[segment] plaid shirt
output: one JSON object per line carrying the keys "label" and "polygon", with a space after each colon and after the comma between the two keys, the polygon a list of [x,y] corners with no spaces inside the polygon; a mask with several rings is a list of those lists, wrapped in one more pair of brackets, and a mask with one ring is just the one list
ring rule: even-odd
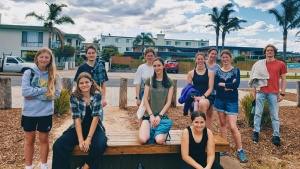
{"label": "plaid shirt", "polygon": [[[82,122],[83,122],[86,112],[86,105],[84,100],[82,99],[78,99],[72,94],[70,97],[70,102],[72,114],[72,119],[80,118]],[[102,97],[100,93],[96,93],[95,95],[91,95],[90,101],[91,99],[90,105],[92,112],[92,116],[100,116],[103,112],[102,102],[101,99]],[[102,129],[102,125],[100,119],[99,120],[98,124]],[[69,127],[71,128],[75,128],[75,124],[73,124]]]}
{"label": "plaid shirt", "polygon": [[106,81],[108,81],[107,74],[105,68],[105,62],[103,60],[97,59],[93,70],[93,78],[96,83],[101,86],[102,86],[102,83]]}

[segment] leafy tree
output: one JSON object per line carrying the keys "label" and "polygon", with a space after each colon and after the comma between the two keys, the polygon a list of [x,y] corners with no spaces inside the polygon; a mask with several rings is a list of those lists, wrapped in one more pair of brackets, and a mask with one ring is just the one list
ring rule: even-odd
{"label": "leafy tree", "polygon": [[99,39],[96,37],[93,38],[93,43],[96,44],[100,44],[101,39]]}
{"label": "leafy tree", "polygon": [[51,50],[52,34],[54,32],[56,32],[58,36],[61,43],[61,50],[65,49],[64,48],[64,37],[62,33],[58,28],[54,27],[55,24],[60,25],[64,23],[69,23],[74,24],[74,22],[72,18],[68,16],[64,15],[65,16],[59,17],[59,16],[62,11],[63,6],[64,7],[67,7],[67,5],[63,4],[58,5],[60,4],[51,3],[50,6],[47,2],[46,4],[47,4],[49,8],[48,15],[49,16],[45,17],[42,15],[38,15],[34,12],[31,12],[26,15],[25,18],[30,17],[35,17],[37,20],[45,22],[44,23],[44,27],[48,29],[49,35],[49,44],[48,46]]}
{"label": "leafy tree", "polygon": [[117,47],[113,45],[111,45],[103,47],[103,50],[102,50],[100,55],[105,62],[109,62],[110,58],[110,56],[114,56],[119,55],[118,49]]}
{"label": "leafy tree", "polygon": [[225,5],[224,5],[221,10],[220,12],[219,9],[217,7],[213,7],[212,12],[213,13],[209,14],[211,22],[213,23],[211,24],[206,25],[206,27],[213,27],[215,29],[216,37],[216,48],[218,49],[219,38],[220,30],[220,29],[222,25],[222,17],[223,17],[225,12],[229,11],[233,11],[228,8],[234,7],[233,6],[233,4],[229,3]]}
{"label": "leafy tree", "polygon": [[136,47],[140,44],[141,44],[142,48],[142,54],[143,56],[145,45],[148,44],[150,46],[155,46],[155,42],[154,42],[152,34],[149,32],[145,33],[147,32],[141,32],[141,34],[136,36],[134,40],[133,41],[133,46]]}
{"label": "leafy tree", "polygon": [[[280,26],[282,26],[283,32],[283,57],[284,61],[286,60],[286,56],[287,40],[288,30],[290,29],[299,28],[300,26],[300,1],[298,0],[284,0],[281,4],[282,9],[283,10],[279,11],[276,9],[275,8],[268,10],[269,13],[274,15],[276,19]],[[299,32],[296,34],[297,35]]]}
{"label": "leafy tree", "polygon": [[75,48],[71,46],[67,45],[66,45],[63,50],[63,51],[58,48],[53,49],[53,51],[56,57],[58,57],[58,60],[63,59],[65,62],[67,59],[68,58],[73,57],[75,53]]}
{"label": "leafy tree", "polygon": [[248,22],[246,20],[240,19],[237,17],[230,17],[230,14],[236,11],[232,9],[230,9],[234,6],[231,4],[232,5],[227,4],[228,6],[228,8],[224,8],[224,9],[221,14],[221,23],[222,41],[222,49],[223,51],[224,47],[226,33],[228,33],[228,34],[232,31],[236,31],[240,29],[244,29],[240,26],[240,23]]}

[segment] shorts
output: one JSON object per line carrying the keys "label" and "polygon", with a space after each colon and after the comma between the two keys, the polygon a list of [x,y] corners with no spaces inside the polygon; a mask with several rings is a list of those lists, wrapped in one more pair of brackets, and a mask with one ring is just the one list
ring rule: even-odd
{"label": "shorts", "polygon": [[239,108],[238,102],[236,102],[230,103],[222,101],[218,99],[215,99],[214,106],[215,111],[222,112],[223,112],[228,115],[236,115],[237,117],[238,113],[238,106]]}
{"label": "shorts", "polygon": [[24,131],[27,132],[36,131],[36,130],[40,132],[47,133],[51,130],[52,126],[52,115],[47,116],[35,117],[30,117],[22,115],[21,123],[21,127],[22,125]]}

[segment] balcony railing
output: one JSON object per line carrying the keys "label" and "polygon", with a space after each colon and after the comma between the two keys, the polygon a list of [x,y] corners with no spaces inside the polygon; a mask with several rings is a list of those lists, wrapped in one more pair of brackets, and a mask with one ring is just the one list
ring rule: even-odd
{"label": "balcony railing", "polygon": [[42,47],[43,45],[43,43],[35,42],[22,42],[22,46],[27,47]]}

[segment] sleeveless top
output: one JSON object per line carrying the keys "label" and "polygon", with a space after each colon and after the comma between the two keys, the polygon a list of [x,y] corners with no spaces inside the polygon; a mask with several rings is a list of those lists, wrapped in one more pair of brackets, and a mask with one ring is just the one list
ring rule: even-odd
{"label": "sleeveless top", "polygon": [[193,136],[190,125],[187,127],[189,134],[189,156],[190,156],[198,163],[202,165],[206,164],[207,158],[206,150],[208,138],[207,129],[206,127],[204,128],[202,138],[200,142],[201,143],[196,143]]}
{"label": "sleeveless top", "polygon": [[90,109],[90,105],[88,106],[86,106],[86,113],[84,118],[82,122],[82,132],[84,136],[87,135],[90,129],[91,124],[93,119],[91,107]]}
{"label": "sleeveless top", "polygon": [[200,92],[200,95],[206,94],[204,93],[208,90],[209,86],[209,83],[208,70],[206,67],[206,70],[204,74],[202,75],[198,75],[196,71],[196,69],[194,69],[194,75],[192,81],[194,85],[194,88]]}

